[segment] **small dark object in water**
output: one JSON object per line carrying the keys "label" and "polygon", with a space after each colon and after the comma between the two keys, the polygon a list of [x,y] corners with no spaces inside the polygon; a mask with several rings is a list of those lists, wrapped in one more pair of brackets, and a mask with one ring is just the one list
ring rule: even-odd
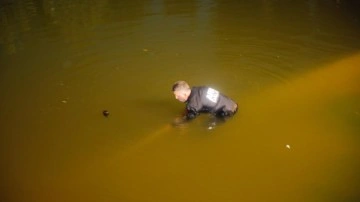
{"label": "small dark object in water", "polygon": [[110,115],[110,112],[106,110],[103,110],[103,114],[106,118],[107,117]]}

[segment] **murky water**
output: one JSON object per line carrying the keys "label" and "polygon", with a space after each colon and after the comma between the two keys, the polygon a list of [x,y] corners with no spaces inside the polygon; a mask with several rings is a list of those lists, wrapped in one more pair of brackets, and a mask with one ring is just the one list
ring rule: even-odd
{"label": "murky water", "polygon": [[[208,0],[96,1],[8,0],[2,2],[0,8],[0,73],[1,201],[34,201],[38,202],[57,201],[297,201],[360,201],[360,148],[360,26],[357,1],[335,0],[280,1],[270,0],[244,1],[226,0]],[[175,100],[170,87],[178,79],[185,79],[192,85],[211,85],[237,101],[241,105],[238,114],[226,123],[208,130],[208,115],[203,115],[182,127],[172,127],[171,122],[183,111],[184,105]],[[101,114],[104,108],[111,113],[107,119]]]}

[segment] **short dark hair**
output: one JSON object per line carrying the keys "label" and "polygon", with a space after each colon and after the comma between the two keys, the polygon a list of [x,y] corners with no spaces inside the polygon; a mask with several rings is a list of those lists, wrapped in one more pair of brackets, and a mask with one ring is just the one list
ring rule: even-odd
{"label": "short dark hair", "polygon": [[172,90],[173,92],[179,90],[189,90],[190,88],[190,87],[187,82],[183,81],[178,81],[174,83],[172,87]]}

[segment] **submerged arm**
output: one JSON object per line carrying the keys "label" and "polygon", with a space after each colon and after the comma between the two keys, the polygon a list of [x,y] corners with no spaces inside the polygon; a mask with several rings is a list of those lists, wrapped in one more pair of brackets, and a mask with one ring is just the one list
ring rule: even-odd
{"label": "submerged arm", "polygon": [[191,107],[187,107],[186,111],[186,115],[185,116],[187,120],[190,120],[195,118],[199,113],[195,108]]}
{"label": "submerged arm", "polygon": [[174,119],[176,120],[173,121],[173,125],[176,126],[181,126],[186,123],[195,118],[199,113],[194,109],[185,109],[181,116]]}

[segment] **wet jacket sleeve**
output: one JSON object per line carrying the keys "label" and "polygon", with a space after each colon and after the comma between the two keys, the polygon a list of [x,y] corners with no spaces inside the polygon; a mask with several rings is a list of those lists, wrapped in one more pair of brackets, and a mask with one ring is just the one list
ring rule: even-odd
{"label": "wet jacket sleeve", "polygon": [[189,120],[195,118],[199,113],[195,108],[191,107],[187,107],[186,119],[187,118]]}
{"label": "wet jacket sleeve", "polygon": [[199,114],[203,107],[202,98],[202,89],[200,88],[192,88],[192,91],[190,96],[187,101],[186,108],[187,114],[186,112],[186,117],[188,120],[191,119],[195,118]]}

